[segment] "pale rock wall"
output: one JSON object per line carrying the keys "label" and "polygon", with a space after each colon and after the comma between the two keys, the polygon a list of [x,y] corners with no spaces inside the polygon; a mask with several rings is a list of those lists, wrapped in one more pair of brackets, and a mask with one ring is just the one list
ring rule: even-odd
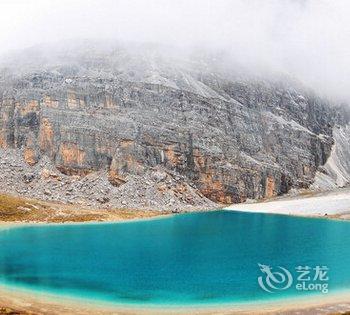
{"label": "pale rock wall", "polygon": [[335,188],[348,186],[350,183],[350,124],[345,126],[338,126],[334,127],[333,135],[334,139],[334,144],[330,155],[325,165],[319,168],[319,170],[316,174],[315,178],[315,182],[313,183],[312,188],[318,190],[330,190]]}
{"label": "pale rock wall", "polygon": [[[13,69],[0,72],[0,148],[18,150],[32,168],[46,156],[60,172],[69,176],[86,176],[94,172],[105,171],[113,188],[126,185],[130,176],[142,176],[155,168],[175,174],[201,194],[216,202],[227,203],[241,202],[250,199],[268,198],[286,193],[292,188],[307,188],[313,183],[316,172],[327,160],[330,155],[335,137],[339,138],[339,133],[332,128],[337,124],[344,125],[343,111],[304,88],[289,82],[246,77],[242,78],[233,76],[226,68],[222,71],[211,64],[212,60],[164,61],[166,57],[156,58],[153,53],[147,56],[132,56],[133,52],[118,49],[107,54],[78,51],[85,56],[81,60],[71,52],[72,60],[45,61],[45,70],[40,62],[36,69],[15,61]],[[346,172],[341,170],[340,162],[333,161],[337,166],[338,181],[342,184],[346,179]],[[340,160],[346,157],[346,153],[336,147],[336,156]]]}

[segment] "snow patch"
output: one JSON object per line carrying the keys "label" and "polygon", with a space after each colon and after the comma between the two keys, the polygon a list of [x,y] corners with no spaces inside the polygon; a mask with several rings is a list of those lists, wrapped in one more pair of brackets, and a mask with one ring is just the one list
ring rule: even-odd
{"label": "snow patch", "polygon": [[293,215],[312,216],[336,215],[345,214],[350,212],[350,189],[346,187],[346,189],[323,193],[322,195],[318,195],[307,197],[300,196],[265,202],[250,203],[234,204],[224,209],[229,210],[249,212]]}

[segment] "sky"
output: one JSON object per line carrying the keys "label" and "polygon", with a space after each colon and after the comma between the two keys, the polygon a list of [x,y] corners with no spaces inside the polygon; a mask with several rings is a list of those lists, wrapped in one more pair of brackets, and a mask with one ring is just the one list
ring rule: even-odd
{"label": "sky", "polygon": [[227,52],[240,62],[251,65],[259,64],[277,71],[286,72],[321,92],[333,97],[350,99],[350,87],[348,81],[350,77],[350,0],[175,0],[0,0],[0,53],[42,44],[65,40],[84,39],[101,39],[157,43],[184,47],[189,49],[200,48]]}

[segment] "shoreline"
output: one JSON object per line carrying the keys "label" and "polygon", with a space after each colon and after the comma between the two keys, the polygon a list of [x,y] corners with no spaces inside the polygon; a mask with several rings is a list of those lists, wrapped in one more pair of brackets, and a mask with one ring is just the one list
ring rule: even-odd
{"label": "shoreline", "polygon": [[284,196],[270,200],[254,202],[249,202],[238,204],[233,204],[227,207],[224,207],[223,210],[234,211],[239,211],[251,213],[257,213],[274,214],[303,217],[316,218],[321,218],[345,220],[350,220],[350,188],[344,188],[333,191],[321,192],[309,195]]}
{"label": "shoreline", "polygon": [[174,214],[172,211],[165,211],[146,209],[132,209],[128,208],[114,209],[86,209],[76,205],[69,205],[32,199],[22,198],[16,196],[0,194],[0,228],[7,228],[15,226],[32,225],[81,224],[113,223],[140,220],[145,220],[155,218],[168,217]]}
{"label": "shoreline", "polygon": [[[0,228],[16,226],[31,225],[51,225],[70,224],[74,225],[83,224],[115,223],[130,222],[153,219],[172,216],[178,214],[193,213],[222,210],[233,211],[241,211],[251,213],[261,213],[316,218],[338,219],[343,220],[350,220],[350,187],[326,192],[312,192],[305,195],[301,194],[294,196],[283,196],[262,201],[250,202],[228,205],[230,206],[219,205],[214,209],[202,209],[179,211],[165,211],[146,209],[129,209],[125,208],[119,209],[84,209],[77,205],[68,205],[17,197],[10,195],[0,195],[0,197],[4,197],[20,201],[21,206],[17,207],[22,210],[23,205],[35,207],[34,210],[43,207],[46,212],[34,211],[28,219],[18,216],[8,218],[0,217]],[[0,207],[0,216],[3,210]]]}
{"label": "shoreline", "polygon": [[82,221],[76,222],[72,221],[58,222],[22,222],[18,221],[14,222],[0,221],[0,230],[28,226],[28,227],[33,226],[51,226],[74,225],[84,225],[107,224],[119,224],[136,222],[143,221],[147,221],[163,219],[171,217],[176,214],[167,213],[163,214],[156,215],[149,217],[142,217],[127,219],[121,219],[101,221]]}
{"label": "shoreline", "polygon": [[0,284],[0,311],[3,304],[11,310],[16,310],[17,314],[67,314],[86,315],[99,314],[103,315],[120,314],[143,314],[147,315],[160,314],[197,314],[201,315],[218,314],[275,314],[281,312],[291,314],[303,312],[303,314],[314,314],[315,310],[322,311],[342,312],[350,309],[350,290],[343,290],[325,295],[320,294],[300,297],[293,296],[291,297],[265,301],[261,300],[254,302],[226,302],[214,304],[192,305],[160,305],[119,304],[111,302],[56,294],[48,292],[19,288],[15,286]]}

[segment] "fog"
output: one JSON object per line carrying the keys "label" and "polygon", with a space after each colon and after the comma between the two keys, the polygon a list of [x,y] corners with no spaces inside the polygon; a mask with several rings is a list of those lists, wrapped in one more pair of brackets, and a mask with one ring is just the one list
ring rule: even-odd
{"label": "fog", "polygon": [[50,0],[1,0],[0,5],[0,54],[36,45],[76,39],[101,39],[117,41],[148,42],[177,46],[185,50],[198,49],[213,51],[223,51],[233,59],[251,68],[262,68],[290,74],[318,91],[332,97],[350,99],[348,79],[350,74],[350,1],[346,0],[178,0]]}

